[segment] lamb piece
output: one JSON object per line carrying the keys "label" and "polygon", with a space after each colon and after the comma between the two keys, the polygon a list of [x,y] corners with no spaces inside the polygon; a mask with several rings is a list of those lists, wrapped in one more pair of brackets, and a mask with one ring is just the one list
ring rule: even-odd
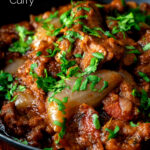
{"label": "lamb piece", "polygon": [[140,40],[138,42],[143,48],[146,44],[150,43],[150,30],[147,30],[145,34],[143,35],[142,36]]}
{"label": "lamb piece", "polygon": [[[110,120],[103,126],[101,135],[101,139],[104,145],[104,148],[107,150],[140,150],[141,148],[141,142],[144,141],[148,141],[146,140],[150,139],[150,123],[138,123],[138,125],[134,127],[133,127],[128,123],[123,121],[117,120]],[[106,128],[113,130],[114,130],[116,126],[119,126],[120,129],[115,138],[109,139],[108,138],[109,133],[106,130]]]}
{"label": "lamb piece", "polygon": [[104,108],[103,108],[110,117],[117,119],[123,120],[125,121],[130,120],[136,117],[137,117],[138,113],[139,100],[132,95],[133,86],[128,82],[124,80],[120,85],[118,88],[113,91],[103,100]]}
{"label": "lamb piece", "polygon": [[96,129],[93,123],[92,115],[95,114],[99,115],[98,114],[93,108],[85,104],[82,104],[73,111],[73,116],[67,122],[66,135],[65,133],[64,139],[60,142],[63,147],[63,148],[67,149],[80,150],[84,149],[95,150],[103,150],[103,147],[100,138],[100,130]]}
{"label": "lamb piece", "polygon": [[115,62],[120,61],[124,54],[124,47],[116,40],[112,38],[100,39],[93,37],[85,35],[84,38],[84,40],[80,40],[76,42],[76,45],[74,50],[74,54],[82,54],[85,56],[81,59],[76,61],[79,62],[80,62],[80,66],[83,70],[88,66],[90,65],[91,58],[93,58],[93,56],[92,54],[96,52],[102,53],[104,55],[104,59],[100,62],[101,65],[105,63],[110,61],[115,60]]}
{"label": "lamb piece", "polygon": [[[9,25],[5,25],[0,28],[0,43],[5,43],[3,44],[9,45],[14,41],[18,39],[18,35],[15,29],[16,25],[16,24],[7,24]],[[28,30],[31,30],[32,28],[32,26],[28,23],[30,22],[24,21],[23,22],[17,23],[18,25],[23,26]]]}
{"label": "lamb piece", "polygon": [[[27,102],[21,102],[23,103],[16,107],[15,105],[17,104],[13,103],[8,103],[2,106],[0,117],[1,118],[3,123],[5,124],[6,130],[9,134],[13,136],[17,136],[23,139],[26,138],[27,138],[28,143],[33,146],[42,147],[43,139],[44,134],[47,132],[52,135],[53,131],[46,123],[41,116],[34,111],[28,106],[27,108]],[[25,106],[22,105],[26,104],[25,105]]]}
{"label": "lamb piece", "polygon": [[[148,92],[150,92],[150,83],[145,81],[144,79],[143,81],[143,78],[139,76],[139,72],[143,72],[144,73],[149,77],[150,77],[150,50],[146,50],[148,51],[143,51],[143,53],[141,54],[139,58],[139,62],[135,69],[134,70],[135,74],[138,78],[139,84],[140,82],[140,87],[145,89]],[[137,42],[143,47],[149,43],[150,43],[150,30],[145,31],[147,32],[141,37],[141,39]]]}
{"label": "lamb piece", "polygon": [[121,0],[113,0],[112,2],[105,5],[105,11],[108,13],[112,12],[113,10],[117,10],[121,12],[123,12],[124,11],[124,7]]}

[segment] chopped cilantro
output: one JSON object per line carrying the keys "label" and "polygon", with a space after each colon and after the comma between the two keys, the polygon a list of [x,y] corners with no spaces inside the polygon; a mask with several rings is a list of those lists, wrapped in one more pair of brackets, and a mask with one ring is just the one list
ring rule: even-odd
{"label": "chopped cilantro", "polygon": [[144,51],[150,50],[150,43],[146,44],[143,48]]}
{"label": "chopped cilantro", "polygon": [[120,129],[119,126],[116,126],[114,130],[113,130],[106,128],[104,129],[108,132],[109,132],[108,140],[109,140],[116,137]]}
{"label": "chopped cilantro", "polygon": [[100,4],[99,5],[98,3],[94,5],[99,8],[104,8],[104,6]]}
{"label": "chopped cilantro", "polygon": [[146,82],[150,82],[150,78],[144,73],[142,72],[138,72],[139,76],[143,78]]}
{"label": "chopped cilantro", "polygon": [[132,50],[127,52],[129,54],[135,53],[133,54],[141,54],[141,52],[133,46],[129,46],[131,45],[125,47],[130,50]]}
{"label": "chopped cilantro", "polygon": [[67,103],[68,101],[68,97],[64,97],[63,100],[64,103]]}
{"label": "chopped cilantro", "polygon": [[[91,59],[90,65],[87,68],[86,67],[84,72],[83,75],[85,75],[85,74],[91,74],[91,73],[94,73],[97,69],[100,60],[101,61],[104,57],[103,55],[101,52],[100,54],[97,53],[96,55],[97,57],[94,57]],[[97,57],[99,57],[98,59]],[[98,54],[98,55],[97,55]]]}
{"label": "chopped cilantro", "polygon": [[106,88],[108,87],[108,82],[107,81],[103,81],[104,84],[103,87],[98,91],[101,92]]}
{"label": "chopped cilantro", "polygon": [[73,55],[77,58],[82,58],[82,55],[80,54],[75,54]]}
{"label": "chopped cilantro", "polygon": [[42,150],[53,150],[53,148],[45,148]]}
{"label": "chopped cilantro", "polygon": [[139,123],[135,124],[135,123],[132,122],[134,121],[130,121],[130,126],[132,127],[136,127],[140,124]]}
{"label": "chopped cilantro", "polygon": [[89,74],[88,79],[90,83],[91,81],[90,90],[95,91],[96,91],[95,86],[100,80],[100,78],[98,76],[94,75],[90,75]]}
{"label": "chopped cilantro", "polygon": [[100,127],[99,116],[96,114],[94,114],[92,115],[93,123],[96,129],[100,129]]}
{"label": "chopped cilantro", "polygon": [[38,66],[36,63],[32,63],[34,64],[31,64],[30,69],[30,74],[33,78],[37,78],[37,74],[35,72],[35,68],[39,67]]}
{"label": "chopped cilantro", "polygon": [[77,72],[78,74],[79,69],[80,68],[76,66],[74,67],[69,68],[68,72],[69,72],[67,75],[67,77],[71,77],[75,75]]}
{"label": "chopped cilantro", "polygon": [[87,89],[88,81],[89,81],[87,77],[82,83],[80,87],[81,92],[82,91],[85,91]]}
{"label": "chopped cilantro", "polygon": [[53,124],[59,126],[59,127],[63,127],[63,123],[60,122],[56,120],[56,121],[53,122]]}
{"label": "chopped cilantro", "polygon": [[36,54],[36,56],[41,56],[42,54],[41,50],[40,52],[39,50]]}
{"label": "chopped cilantro", "polygon": [[13,94],[17,89],[17,84],[13,84],[14,79],[13,78],[11,74],[1,71],[0,72],[0,97],[4,98],[10,101],[11,101],[11,99],[13,95]]}
{"label": "chopped cilantro", "polygon": [[14,138],[14,140],[21,143],[25,145],[28,145],[28,143],[25,139],[24,141],[17,139],[19,138]]}
{"label": "chopped cilantro", "polygon": [[127,45],[126,48],[128,49],[132,49],[130,50],[135,49],[135,47],[131,45]]}
{"label": "chopped cilantro", "polygon": [[68,39],[71,43],[75,42],[75,38],[76,40],[77,38],[81,40],[83,40],[83,35],[82,37],[79,33],[72,30],[68,30],[67,32],[66,30],[66,35],[64,35],[64,38]]}
{"label": "chopped cilantro", "polygon": [[17,99],[18,95],[16,95],[9,101],[12,102],[13,102]]}
{"label": "chopped cilantro", "polygon": [[[113,20],[117,20],[118,22],[118,26],[115,26],[112,31],[113,34],[115,34],[119,32],[122,32],[123,34],[127,31],[131,30],[133,28],[137,30],[140,30],[140,23],[142,22],[146,23],[150,25],[150,15],[146,15],[146,13],[141,11],[138,6],[137,8],[133,9],[129,9],[126,13],[122,14],[116,14],[119,15],[115,18],[116,17],[108,17],[108,19]],[[124,0],[121,2],[124,3],[125,3]]]}
{"label": "chopped cilantro", "polygon": [[75,82],[73,87],[72,92],[79,91],[81,84],[83,78],[81,77],[79,77]]}
{"label": "chopped cilantro", "polygon": [[20,85],[19,84],[18,89],[17,91],[22,92],[23,92],[27,89],[25,88],[27,87]]}
{"label": "chopped cilantro", "polygon": [[61,73],[60,73],[56,75],[63,77],[61,76],[66,76],[67,72],[68,69],[76,64],[76,62],[74,61],[68,61],[66,58],[66,52],[63,51],[62,54],[59,55],[61,63],[60,67],[61,65]]}
{"label": "chopped cilantro", "polygon": [[[30,48],[30,44],[32,43],[33,37],[33,32],[31,31],[29,31],[24,27],[17,25],[16,28],[17,33],[18,31],[19,36],[19,40],[12,44],[12,45],[8,50],[11,52],[18,52],[22,54],[25,54]],[[27,37],[27,41],[26,39]]]}
{"label": "chopped cilantro", "polygon": [[96,52],[92,54],[93,56],[99,59],[104,59],[104,57],[103,53]]}
{"label": "chopped cilantro", "polygon": [[141,95],[140,108],[145,111],[148,111],[150,108],[150,98],[148,98],[148,94],[147,93],[143,88],[141,92],[142,94]]}
{"label": "chopped cilantro", "polygon": [[48,76],[44,78],[42,77],[38,77],[36,82],[39,89],[40,88],[42,89],[46,92],[50,91],[54,88],[53,87],[56,83],[56,79],[52,78],[54,77]]}
{"label": "chopped cilantro", "polygon": [[35,21],[38,22],[47,23],[51,21],[53,19],[58,17],[58,11],[57,11],[52,14],[50,14],[48,18],[44,19],[40,17],[35,17]]}
{"label": "chopped cilantro", "polygon": [[83,32],[90,34],[89,35],[95,36],[100,38],[101,36],[99,32],[97,32],[97,31],[94,27],[93,29],[88,27],[89,26],[84,25],[84,24],[80,22],[78,23],[82,24],[83,30],[82,28]]}
{"label": "chopped cilantro", "polygon": [[127,52],[129,54],[140,54],[142,53],[138,50],[137,49]]}
{"label": "chopped cilantro", "polygon": [[79,7],[78,6],[77,11],[84,10],[89,12],[91,9],[92,8],[84,7]]}
{"label": "chopped cilantro", "polygon": [[94,73],[97,69],[99,63],[99,59],[95,57],[94,56],[91,60],[90,65],[86,68],[85,69],[84,75],[85,74],[89,74]]}
{"label": "chopped cilantro", "polygon": [[112,31],[113,34],[115,34],[119,32],[121,32],[125,33],[127,31],[131,30],[132,26],[133,27],[138,30],[140,30],[140,28],[138,24],[137,24],[135,20],[134,15],[131,11],[130,13],[126,14],[120,15],[116,18],[110,17],[108,17],[108,19],[117,20],[118,22],[118,26],[115,26]]}
{"label": "chopped cilantro", "polygon": [[60,49],[56,47],[54,50],[49,49],[46,51],[50,54],[47,56],[44,57],[54,57],[59,51],[60,53]]}
{"label": "chopped cilantro", "polygon": [[[66,130],[66,125],[65,127],[66,122],[66,118],[64,118],[63,121],[63,123],[59,123],[60,126],[61,124],[60,128],[61,126],[61,130],[58,135],[58,140],[55,141],[56,144],[58,144],[60,140],[61,139],[62,139],[65,134]],[[57,121],[57,123],[58,123],[58,122]]]}
{"label": "chopped cilantro", "polygon": [[11,59],[8,60],[9,63],[13,63],[13,60]]}
{"label": "chopped cilantro", "polygon": [[139,97],[140,96],[138,91],[136,90],[138,89],[133,89],[131,93],[131,95],[136,96],[134,97]]}

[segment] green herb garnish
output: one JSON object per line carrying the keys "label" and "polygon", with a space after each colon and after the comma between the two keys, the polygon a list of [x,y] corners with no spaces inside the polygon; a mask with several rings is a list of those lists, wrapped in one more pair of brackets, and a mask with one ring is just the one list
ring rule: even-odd
{"label": "green herb garnish", "polygon": [[101,92],[106,88],[108,87],[108,82],[107,81],[103,81],[104,84],[103,87],[98,91]]}
{"label": "green herb garnish", "polygon": [[41,50],[40,52],[39,50],[36,54],[36,56],[41,56],[42,54]]}
{"label": "green herb garnish", "polygon": [[93,123],[96,129],[100,129],[100,127],[99,116],[96,114],[94,114],[92,115]]}
{"label": "green herb garnish", "polygon": [[144,51],[150,50],[150,43],[146,44],[143,48]]}
{"label": "green herb garnish", "polygon": [[58,11],[54,12],[54,14],[50,14],[50,16],[48,18],[44,19],[40,17],[35,17],[35,21],[37,22],[46,23],[50,22],[51,20],[58,17]]}
{"label": "green herb garnish", "polygon": [[89,12],[91,9],[92,8],[84,7],[79,7],[78,6],[77,11],[84,10]]}
{"label": "green herb garnish", "polygon": [[18,32],[19,36],[19,40],[12,44],[12,45],[8,50],[11,52],[18,52],[22,54],[25,54],[30,48],[30,44],[32,43],[33,37],[33,32],[31,31],[29,31],[24,27],[17,25],[16,26],[16,31]]}
{"label": "green herb garnish", "polygon": [[139,123],[135,124],[135,123],[132,122],[134,121],[130,121],[130,126],[132,127],[136,127],[140,124]]}
{"label": "green herb garnish", "polygon": [[72,92],[79,91],[81,84],[83,78],[81,77],[79,78],[75,81],[72,91]]}
{"label": "green herb garnish", "polygon": [[109,140],[116,137],[120,129],[119,126],[116,126],[114,130],[113,130],[106,128],[104,129],[108,132],[109,132],[108,140]]}
{"label": "green herb garnish", "polygon": [[146,82],[150,82],[150,78],[144,73],[142,72],[138,72],[139,76],[143,78]]}
{"label": "green herb garnish", "polygon": [[17,139],[19,138],[14,138],[14,140],[25,145],[28,145],[28,143],[25,139],[24,141]]}
{"label": "green herb garnish", "polygon": [[73,55],[77,58],[82,58],[82,55],[80,54],[75,54]]}

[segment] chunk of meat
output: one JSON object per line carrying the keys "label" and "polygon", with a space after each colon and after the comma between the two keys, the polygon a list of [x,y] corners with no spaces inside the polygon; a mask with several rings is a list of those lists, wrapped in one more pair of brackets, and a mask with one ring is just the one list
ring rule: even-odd
{"label": "chunk of meat", "polygon": [[[87,2],[83,2],[79,4],[73,8],[73,12],[75,13],[75,17],[83,16],[87,15],[87,18],[84,20],[82,20],[83,23],[87,25],[87,26],[91,28],[98,27],[102,27],[103,19],[103,18],[100,12],[98,7],[95,4],[97,3],[90,1],[85,1]],[[78,7],[85,7],[90,8],[90,11],[89,12],[85,10],[81,9],[80,11],[76,9],[80,8]],[[78,22],[81,20],[79,19],[78,18],[76,22]]]}
{"label": "chunk of meat", "polygon": [[93,58],[93,56],[92,54],[96,52],[102,53],[104,55],[104,59],[100,62],[101,66],[104,62],[107,62],[113,60],[117,61],[121,59],[122,58],[124,53],[124,49],[120,43],[116,40],[112,38],[102,39],[100,39],[86,35],[84,36],[84,40],[80,40],[76,42],[76,45],[74,50],[74,54],[82,54],[85,56],[81,59],[76,61],[80,62],[80,66],[83,70],[88,66],[90,65],[91,58]]}
{"label": "chunk of meat", "polygon": [[138,113],[138,108],[136,107],[140,104],[139,103],[138,99],[131,95],[133,87],[128,82],[124,81],[120,84],[120,87],[108,94],[108,95],[104,100],[103,99],[104,109],[107,113],[109,115],[114,118],[127,121],[127,120],[131,120],[133,117],[137,117]]}
{"label": "chunk of meat", "polygon": [[[141,142],[144,141],[148,141],[146,140],[150,139],[150,123],[137,123],[139,124],[135,127],[130,126],[129,123],[123,122],[124,121],[114,120],[110,120],[103,126],[101,136],[102,141],[106,150],[140,150],[141,148]],[[114,130],[116,126],[119,126],[120,129],[117,135],[117,137],[113,138],[109,140],[108,141],[108,137],[109,133],[104,129],[108,128],[112,130]]]}
{"label": "chunk of meat", "polygon": [[142,46],[142,47],[149,43],[150,43],[150,30],[146,30],[146,33],[142,35],[141,39],[137,42]]}
{"label": "chunk of meat", "polygon": [[[5,25],[0,28],[0,43],[3,43],[7,45],[11,44],[13,41],[18,39],[18,35],[15,29],[16,25],[14,24],[8,24],[10,25]],[[19,23],[18,24],[18,25],[23,26],[27,29],[30,30],[32,29],[31,25],[26,21],[24,21]]]}
{"label": "chunk of meat", "polygon": [[[15,136],[13,135],[18,136],[22,138],[27,138],[28,143],[33,146],[35,146],[42,147],[43,139],[44,134],[47,132],[48,134],[52,134],[53,130],[48,126],[43,118],[34,112],[33,111],[31,108],[27,107],[22,110],[16,109],[15,104],[13,103],[9,103],[4,105],[3,105],[0,116],[4,124],[5,124],[6,130],[9,134]],[[46,132],[43,132],[44,131]]]}
{"label": "chunk of meat", "polygon": [[103,147],[100,138],[100,130],[95,129],[95,127],[93,123],[92,115],[94,114],[98,114],[93,108],[85,104],[82,104],[73,111],[73,115],[67,122],[67,128],[66,133],[64,137],[60,143],[66,149],[80,150],[84,149],[95,150],[103,150]]}
{"label": "chunk of meat", "polygon": [[106,6],[105,4],[105,10],[106,12],[110,12],[114,10],[117,10],[121,12],[124,10],[124,7],[121,0],[113,0],[112,2],[107,4]]}

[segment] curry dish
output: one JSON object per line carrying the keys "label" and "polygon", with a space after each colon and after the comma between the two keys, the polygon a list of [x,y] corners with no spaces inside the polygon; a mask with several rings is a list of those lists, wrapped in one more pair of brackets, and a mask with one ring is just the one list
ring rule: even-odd
{"label": "curry dish", "polygon": [[123,0],[115,0],[108,4],[100,4],[95,1],[71,1],[71,3],[51,10],[37,16],[31,15],[29,21],[25,21],[14,24],[5,25],[0,28],[0,97],[1,112],[0,113],[0,125],[4,128],[6,133],[19,142],[43,149],[52,150],[62,149],[69,150],[135,150],[146,149],[143,145],[148,145],[150,137],[150,4],[142,3],[139,5],[132,1],[126,2]]}

